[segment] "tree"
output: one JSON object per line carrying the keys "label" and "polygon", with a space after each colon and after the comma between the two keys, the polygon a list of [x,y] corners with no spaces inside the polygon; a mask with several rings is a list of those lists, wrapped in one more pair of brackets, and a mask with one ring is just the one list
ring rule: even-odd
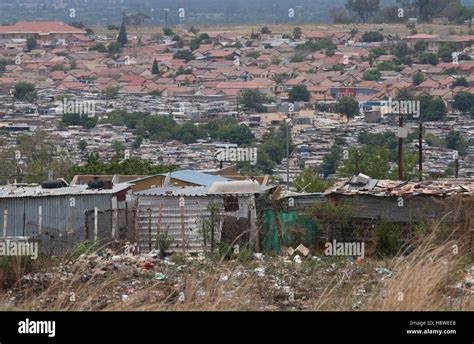
{"label": "tree", "polygon": [[156,59],[155,58],[152,66],[152,71],[151,71],[153,75],[159,75],[160,73],[158,63]]}
{"label": "tree", "polygon": [[116,54],[120,54],[122,50],[119,42],[113,42],[109,44],[108,49],[109,54],[115,55]]}
{"label": "tree", "polygon": [[352,118],[357,115],[359,114],[359,103],[353,97],[349,96],[344,96],[339,99],[335,106],[335,111],[342,114],[347,116],[348,118]]}
{"label": "tree", "polygon": [[446,42],[441,45],[441,46],[438,51],[438,57],[444,62],[452,62],[453,60],[453,53],[457,51],[457,47],[455,43],[453,42]]}
{"label": "tree", "polygon": [[447,148],[455,150],[457,150],[460,155],[465,155],[466,153],[466,149],[467,149],[469,145],[467,141],[462,138],[459,131],[457,131],[451,130],[446,137],[446,140]]}
{"label": "tree", "polygon": [[316,175],[314,171],[308,168],[307,168],[295,179],[294,184],[297,192],[305,192],[310,193],[319,192],[323,192],[327,189],[333,184],[332,181],[326,180],[321,179],[320,177]]}
{"label": "tree", "polygon": [[266,97],[258,90],[244,90],[239,93],[239,94],[237,98],[239,104],[243,106],[245,108],[251,110],[260,111],[262,108],[262,104],[266,101]]}
{"label": "tree", "polygon": [[33,84],[24,82],[21,82],[15,85],[14,94],[15,99],[22,101],[31,102],[36,98],[36,93],[35,88]]}
{"label": "tree", "polygon": [[191,51],[195,51],[195,50],[199,49],[200,46],[202,42],[203,41],[199,38],[193,38],[190,43],[189,47]]}
{"label": "tree", "polygon": [[365,42],[382,42],[384,39],[384,37],[380,32],[376,31],[372,31],[370,32],[365,32],[363,36],[362,37],[362,41]]}
{"label": "tree", "polygon": [[267,27],[265,26],[261,28],[261,33],[264,34],[271,34],[271,30]]}
{"label": "tree", "polygon": [[107,99],[114,99],[118,96],[119,90],[119,86],[109,86],[105,91],[105,92]]}
{"label": "tree", "polygon": [[178,50],[173,56],[173,59],[182,59],[187,61],[185,62],[188,62],[194,59],[194,56],[192,52],[188,49]]}
{"label": "tree", "polygon": [[457,86],[464,87],[468,87],[469,85],[468,81],[464,77],[460,77],[462,78],[456,79],[453,83],[453,87],[459,87]]}
{"label": "tree", "polygon": [[136,149],[140,148],[141,144],[142,144],[143,140],[142,136],[138,135],[137,135],[135,139],[132,143],[132,148]]}
{"label": "tree", "polygon": [[426,50],[427,44],[426,42],[422,40],[419,40],[415,42],[414,50],[417,52],[425,52]]}
{"label": "tree", "polygon": [[81,139],[78,143],[78,149],[82,152],[84,152],[87,146],[87,142],[83,139]]}
{"label": "tree", "polygon": [[301,38],[302,34],[302,29],[299,27],[294,27],[292,32],[293,38],[293,39],[298,40]]}
{"label": "tree", "polygon": [[120,47],[121,47],[125,46],[128,42],[127,33],[125,24],[125,20],[124,20],[121,25],[118,36],[117,41],[120,45]]}
{"label": "tree", "polygon": [[173,36],[174,34],[173,30],[171,28],[167,27],[165,27],[164,29],[163,27],[163,32],[165,36]]}
{"label": "tree", "polygon": [[415,85],[419,85],[423,82],[425,81],[425,74],[419,71],[417,72],[415,72],[412,76],[412,80]]}
{"label": "tree", "polygon": [[[372,178],[379,179],[385,179],[388,177],[390,156],[390,152],[388,148],[381,146],[364,145],[360,151],[359,168],[361,173],[368,175]],[[356,170],[355,165],[357,151],[355,147],[352,147],[349,151],[348,158],[342,161],[342,165],[337,170],[337,174],[340,176],[345,177],[354,175]]]}
{"label": "tree", "polygon": [[427,64],[436,65],[438,64],[438,60],[437,55],[436,55],[432,53],[422,52],[418,54],[418,59],[421,64]]}
{"label": "tree", "polygon": [[381,74],[379,70],[377,69],[368,69],[364,72],[363,76],[363,80],[370,81],[379,81],[381,77]]}
{"label": "tree", "polygon": [[301,101],[308,101],[310,97],[310,94],[305,85],[297,85],[292,88],[289,93],[289,100],[290,102]]}
{"label": "tree", "polygon": [[460,111],[464,114],[471,110],[473,108],[474,104],[474,95],[466,92],[458,92],[454,97],[453,108]]}
{"label": "tree", "polygon": [[442,120],[446,117],[447,110],[446,106],[442,99],[438,97],[425,96],[421,96],[416,99],[420,102],[420,114],[423,119],[427,121],[435,121]]}
{"label": "tree", "polygon": [[363,23],[367,22],[367,21],[373,14],[379,10],[379,0],[347,0],[346,7],[349,12],[357,14]]}
{"label": "tree", "polygon": [[386,23],[397,23],[401,22],[404,18],[400,18],[399,15],[399,6],[385,6],[382,11],[383,21]]}
{"label": "tree", "polygon": [[[0,175],[0,184],[3,185],[16,179],[17,182],[34,183],[40,183],[47,180],[48,170],[52,170],[55,177],[60,177],[69,178],[68,171],[70,164],[67,153],[60,144],[61,139],[51,135],[43,131],[39,131],[28,135],[20,134],[16,137],[16,145],[2,146],[2,150],[0,150],[0,161],[2,161],[2,167]],[[20,152],[20,159],[17,159],[17,152]]]}
{"label": "tree", "polygon": [[0,76],[1,74],[1,73],[5,72],[7,64],[8,65],[13,65],[14,63],[14,61],[0,58]]}
{"label": "tree", "polygon": [[118,141],[113,141],[111,145],[112,148],[118,156],[120,154],[125,150],[125,147],[122,142]]}
{"label": "tree", "polygon": [[322,163],[318,168],[318,172],[323,174],[326,178],[328,175],[332,175],[335,174],[341,158],[342,153],[342,149],[337,144],[333,144],[330,149],[329,153],[324,156],[323,159]]}
{"label": "tree", "polygon": [[346,24],[350,22],[351,21],[349,17],[348,16],[346,9],[342,7],[333,7],[335,8],[330,8],[328,12],[329,16],[335,25],[336,24]]}
{"label": "tree", "polygon": [[99,43],[90,48],[90,50],[94,50],[100,53],[107,53],[108,51],[107,47],[103,44],[101,43]]}
{"label": "tree", "polygon": [[32,37],[28,37],[26,44],[27,42],[27,51],[30,51],[36,48],[37,46],[37,41]]}
{"label": "tree", "polygon": [[124,161],[122,159],[119,155],[117,155],[107,162],[100,161],[98,153],[91,153],[86,155],[86,162],[83,166],[76,165],[71,167],[69,171],[69,175],[84,174],[93,174],[97,175],[110,174],[133,175],[153,175],[163,173],[171,172],[175,170],[175,166],[155,165],[149,160],[144,160],[132,157]]}

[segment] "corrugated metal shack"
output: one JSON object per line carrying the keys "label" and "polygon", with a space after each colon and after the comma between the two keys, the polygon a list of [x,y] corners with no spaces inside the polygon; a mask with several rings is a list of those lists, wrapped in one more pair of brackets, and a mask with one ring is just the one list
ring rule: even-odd
{"label": "corrugated metal shack", "polygon": [[[45,189],[38,185],[0,185],[0,236],[5,237],[16,237],[20,236],[35,237],[42,237],[42,251],[60,253],[79,240],[108,238],[119,225],[114,219],[108,221],[108,227],[99,222],[99,215],[107,210],[122,209],[126,207],[127,192],[131,189],[129,184],[119,184],[110,189],[90,189],[85,185]],[[115,214],[111,213],[108,216],[113,218]],[[92,221],[86,220],[92,217]]]}
{"label": "corrugated metal shack", "polygon": [[[249,180],[243,181],[233,181],[229,179],[198,172],[192,172],[191,178],[195,184],[201,183],[206,185],[187,187],[169,185],[162,187],[149,189],[134,193],[135,198],[138,205],[137,225],[138,231],[138,242],[142,251],[148,251],[156,247],[156,239],[160,233],[166,233],[171,241],[170,250],[192,252],[202,251],[209,247],[209,241],[204,239],[203,230],[203,221],[210,216],[208,205],[214,203],[221,205],[219,228],[215,234],[215,242],[219,243],[223,235],[223,231],[229,218],[236,219],[235,223],[239,223],[239,232],[234,237],[247,231],[250,243],[254,247],[258,247],[258,241],[256,229],[256,207],[255,203],[256,195],[269,191],[274,187],[268,186],[262,186],[255,182]],[[187,180],[186,176],[180,171],[180,179]],[[203,174],[202,179],[196,174]]]}
{"label": "corrugated metal shack", "polygon": [[262,217],[262,250],[269,251],[280,252],[281,246],[288,246],[302,244],[309,246],[316,243],[318,237],[316,224],[308,214],[309,208],[315,204],[326,203],[326,198],[324,193],[297,193],[287,192],[274,202],[271,207],[263,210]]}
{"label": "corrugated metal shack", "polygon": [[334,204],[346,204],[352,208],[354,218],[372,220],[383,219],[392,222],[410,225],[420,222],[428,223],[434,221],[441,221],[445,223],[457,223],[469,221],[472,216],[474,197],[474,179],[447,179],[416,181],[404,181],[382,180],[373,179],[364,175],[360,174],[347,180],[342,181],[326,192],[328,200]]}

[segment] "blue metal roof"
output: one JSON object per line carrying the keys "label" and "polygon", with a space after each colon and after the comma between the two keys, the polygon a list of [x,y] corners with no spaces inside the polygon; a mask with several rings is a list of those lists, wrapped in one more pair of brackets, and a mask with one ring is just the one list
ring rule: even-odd
{"label": "blue metal roof", "polygon": [[[192,170],[181,170],[179,171],[171,172],[171,178],[198,185],[207,186],[211,186],[214,182],[219,181],[232,181],[233,179],[227,178],[206,173],[196,171]],[[167,176],[166,173],[161,175]]]}

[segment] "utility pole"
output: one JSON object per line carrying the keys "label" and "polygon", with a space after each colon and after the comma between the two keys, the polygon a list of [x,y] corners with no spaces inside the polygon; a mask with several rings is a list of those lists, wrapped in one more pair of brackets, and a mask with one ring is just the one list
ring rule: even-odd
{"label": "utility pole", "polygon": [[419,158],[418,156],[419,162],[419,181],[422,181],[423,179],[423,174],[422,176],[423,168],[423,127],[421,118],[420,116],[419,125]]}
{"label": "utility pole", "polygon": [[[398,142],[398,178],[399,180],[403,180],[403,137],[399,137]],[[403,115],[401,112],[399,115],[399,127],[402,128],[403,128]]]}
{"label": "utility pole", "polygon": [[356,150],[355,159],[355,175],[359,175],[360,171],[359,162],[361,157],[361,153],[359,149]]}
{"label": "utility pole", "polygon": [[287,118],[285,121],[286,133],[286,176],[286,190],[289,191],[289,129],[288,129],[290,118],[289,120],[289,115],[288,113]]}
{"label": "utility pole", "polygon": [[459,162],[458,155],[456,152],[455,159],[455,178],[458,178],[459,172]]}
{"label": "utility pole", "polygon": [[164,9],[165,13],[165,28],[168,28],[168,15],[169,9],[167,8]]}

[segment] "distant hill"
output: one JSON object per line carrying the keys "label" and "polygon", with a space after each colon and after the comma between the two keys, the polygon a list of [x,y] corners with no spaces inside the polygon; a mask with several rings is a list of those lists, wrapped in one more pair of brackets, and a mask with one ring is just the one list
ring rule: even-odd
{"label": "distant hill", "polygon": [[[122,18],[122,13],[141,12],[150,16],[144,25],[163,25],[165,21],[165,13],[164,8],[168,8],[168,23],[173,25],[182,24],[190,25],[217,24],[242,24],[265,23],[273,24],[282,23],[320,23],[331,22],[328,14],[329,8],[344,7],[346,0],[178,0],[37,0],[20,1],[15,0],[0,0],[0,24],[12,23],[18,20],[52,20],[56,19],[68,22],[79,21],[91,26],[115,24],[120,23]],[[396,0],[380,0],[381,6],[396,4]],[[69,8],[75,8],[76,18],[70,18]],[[474,5],[474,0],[462,0],[463,5]],[[289,18],[288,12],[290,8],[294,9],[295,17]],[[184,17],[179,17],[178,8],[184,8]]]}

